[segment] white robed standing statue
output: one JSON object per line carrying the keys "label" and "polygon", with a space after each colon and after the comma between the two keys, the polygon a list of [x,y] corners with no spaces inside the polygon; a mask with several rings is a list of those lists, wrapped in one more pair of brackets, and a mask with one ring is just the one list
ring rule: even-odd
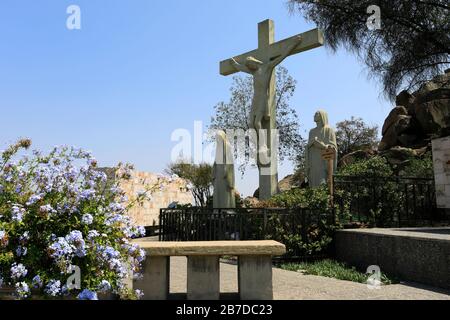
{"label": "white robed standing statue", "polygon": [[228,208],[236,208],[235,189],[235,177],[232,147],[226,136],[224,131],[219,130],[216,135],[216,157],[213,169],[213,184],[214,188],[213,201],[213,206],[215,209]]}
{"label": "white robed standing statue", "polygon": [[310,131],[309,135],[309,139],[306,152],[305,167],[305,173],[310,187],[316,187],[321,185],[327,183],[327,177],[329,176],[327,159],[326,161],[323,157],[324,151],[331,148],[334,149],[335,155],[333,165],[333,171],[335,171],[337,167],[337,150],[336,135],[334,129],[328,125],[328,116],[326,111],[320,110],[315,113],[314,120],[316,122],[317,126]]}

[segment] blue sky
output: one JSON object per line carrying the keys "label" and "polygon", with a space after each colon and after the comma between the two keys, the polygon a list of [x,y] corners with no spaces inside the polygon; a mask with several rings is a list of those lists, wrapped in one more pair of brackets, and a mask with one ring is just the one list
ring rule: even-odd
{"label": "blue sky", "polygon": [[[257,47],[257,23],[268,18],[275,20],[277,40],[312,29],[299,15],[290,15],[285,0],[58,0],[1,0],[0,5],[0,108],[1,112],[0,141],[2,147],[20,137],[31,137],[35,148],[46,150],[55,145],[73,145],[93,151],[102,166],[109,166],[121,161],[133,162],[139,170],[161,172],[170,160],[171,151],[176,143],[171,141],[171,134],[175,129],[184,128],[193,131],[194,121],[202,121],[207,125],[217,102],[228,99],[231,78],[219,75],[219,61]],[[369,80],[363,65],[353,56],[343,50],[334,54],[322,47],[287,59],[284,65],[298,82],[297,91],[291,105],[299,112],[303,136],[313,125],[313,114],[319,107],[328,110],[331,124],[354,116],[361,117],[368,123],[381,125],[392,105],[380,96],[380,89],[376,82]],[[66,25],[66,9],[71,3],[81,7],[81,30],[67,30]],[[237,181],[239,192],[249,195],[257,186],[257,175],[253,170],[242,180]],[[280,177],[289,174],[292,169],[290,163],[280,166]]]}

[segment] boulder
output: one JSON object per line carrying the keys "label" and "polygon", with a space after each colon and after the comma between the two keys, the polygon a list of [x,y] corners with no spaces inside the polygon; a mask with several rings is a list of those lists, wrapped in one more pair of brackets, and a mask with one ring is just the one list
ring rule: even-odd
{"label": "boulder", "polygon": [[425,84],[418,90],[412,94],[406,91],[401,92],[396,99],[396,106],[390,113],[386,119],[382,129],[382,139],[379,146],[379,151],[386,151],[395,147],[400,147],[408,149],[417,149],[429,146],[432,138],[439,138],[450,134],[450,73],[447,69],[445,74],[440,75]]}
{"label": "boulder", "polygon": [[396,105],[399,106],[404,106],[409,112],[410,106],[412,106],[413,105],[415,100],[415,96],[409,93],[408,91],[404,90],[396,97]]}
{"label": "boulder", "polygon": [[396,106],[390,113],[386,119],[382,128],[382,134],[385,135],[388,130],[395,124],[397,123],[400,116],[404,116],[408,115],[408,113],[407,109],[403,106]]}
{"label": "boulder", "polygon": [[414,157],[418,156],[418,152],[413,149],[396,146],[388,150],[381,152],[380,154],[388,160],[388,162],[394,165],[398,165],[403,163]]}
{"label": "boulder", "polygon": [[415,112],[417,116],[418,121],[425,134],[435,137],[440,137],[444,131],[450,127],[450,99],[436,99],[438,100],[433,100],[415,106]]}
{"label": "boulder", "polygon": [[[394,121],[395,118],[395,122],[391,123],[389,127],[387,126],[390,122],[386,122],[383,128],[383,137],[379,145],[379,150],[383,151],[396,146],[400,145],[399,136],[400,136],[408,131],[409,128],[412,121],[412,117],[408,115],[398,113],[398,111],[392,114],[392,118],[386,120]],[[407,110],[403,107],[396,107],[397,110]]]}

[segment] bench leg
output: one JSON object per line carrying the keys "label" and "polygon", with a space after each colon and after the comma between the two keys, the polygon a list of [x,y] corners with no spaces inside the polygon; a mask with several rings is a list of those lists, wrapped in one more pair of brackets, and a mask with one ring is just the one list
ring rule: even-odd
{"label": "bench leg", "polygon": [[220,289],[219,256],[188,256],[187,277],[187,300],[219,300],[220,296]]}
{"label": "bench leg", "polygon": [[169,293],[170,264],[170,257],[157,257],[147,256],[147,257],[144,263],[143,278],[139,280],[134,280],[134,289],[139,289],[143,291],[144,295],[142,300],[167,300]]}
{"label": "bench leg", "polygon": [[238,279],[239,291],[241,300],[273,300],[272,270],[272,256],[239,256],[238,275]]}

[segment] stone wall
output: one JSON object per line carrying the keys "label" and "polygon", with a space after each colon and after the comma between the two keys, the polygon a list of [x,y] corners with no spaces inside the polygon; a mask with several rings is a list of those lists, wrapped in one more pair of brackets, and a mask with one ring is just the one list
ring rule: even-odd
{"label": "stone wall", "polygon": [[[129,211],[131,217],[136,224],[146,226],[154,226],[159,224],[159,214],[160,208],[167,208],[171,203],[176,202],[180,204],[189,204],[193,203],[193,198],[191,193],[186,188],[186,181],[182,179],[178,178],[176,179],[162,179],[163,188],[151,194],[151,201],[146,201],[141,205],[137,205]],[[158,181],[159,175],[146,172],[132,171],[131,179],[121,182],[120,186],[125,192],[129,199],[135,198],[137,193],[144,190],[146,185],[155,185]]]}
{"label": "stone wall", "polygon": [[433,159],[435,176],[437,204],[438,208],[443,208],[450,209],[450,136],[442,138],[433,140],[432,142],[433,150]]}
{"label": "stone wall", "polygon": [[369,266],[376,265],[380,267],[381,271],[404,281],[410,281],[443,288],[450,289],[450,261],[449,257],[450,247],[450,228],[413,228],[411,229],[373,229],[341,230],[336,232],[335,242],[336,258],[365,272]]}

